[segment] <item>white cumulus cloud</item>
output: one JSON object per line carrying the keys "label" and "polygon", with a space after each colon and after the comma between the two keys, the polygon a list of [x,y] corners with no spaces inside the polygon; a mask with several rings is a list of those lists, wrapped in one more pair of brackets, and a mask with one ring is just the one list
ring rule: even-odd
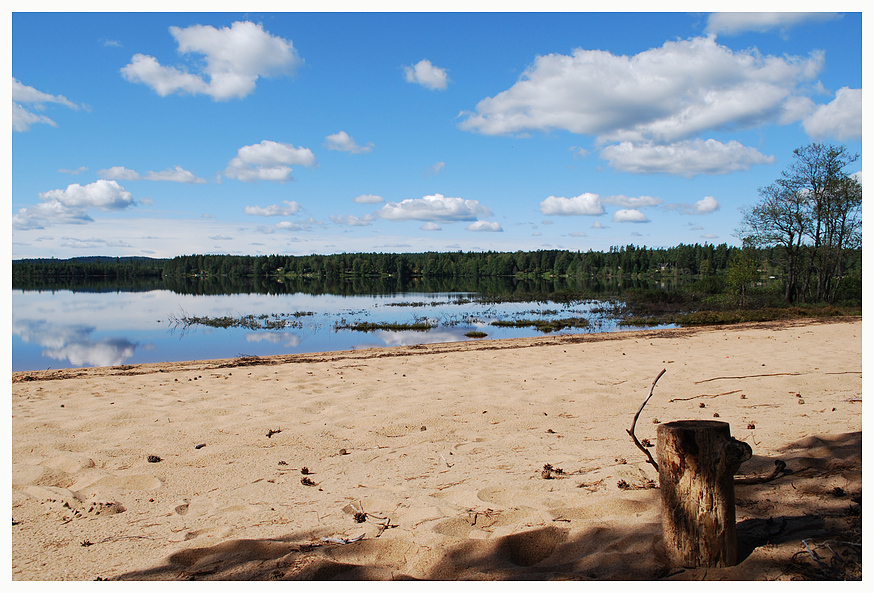
{"label": "white cumulus cloud", "polygon": [[77,110],[78,106],[61,95],[53,95],[42,92],[32,87],[23,84],[14,77],[12,79],[12,100],[19,103],[28,103],[37,105],[41,105],[45,103],[56,103],[64,105],[72,109]]}
{"label": "white cumulus cloud", "polygon": [[639,208],[657,206],[662,204],[663,200],[660,198],[649,196],[631,197],[620,194],[619,195],[609,196],[600,199],[602,202],[607,204],[625,207],[626,208]]}
{"label": "white cumulus cloud", "polygon": [[43,111],[46,103],[59,104],[74,110],[78,110],[78,106],[67,99],[62,95],[54,95],[42,92],[34,88],[23,84],[13,77],[12,82],[12,130],[20,132],[28,131],[33,124],[44,124],[57,127],[56,123],[47,116],[35,113],[31,110]]}
{"label": "white cumulus cloud", "polygon": [[370,153],[373,149],[373,143],[369,143],[365,146],[359,146],[344,130],[337,133],[330,135],[325,138],[325,147],[329,149],[344,152],[349,152],[355,154]]}
{"label": "white cumulus cloud", "polygon": [[273,141],[263,140],[260,144],[248,145],[238,149],[237,156],[230,160],[224,172],[225,177],[247,182],[260,181],[275,181],[284,182],[290,180],[292,171],[291,165],[299,165],[311,167],[315,165],[315,157],[310,149]]}
{"label": "white cumulus cloud", "polygon": [[380,196],[371,194],[363,194],[353,198],[353,201],[363,204],[375,204],[384,202],[384,198]]}
{"label": "white cumulus cloud", "polygon": [[593,193],[587,192],[572,198],[550,196],[540,203],[540,210],[542,214],[563,216],[574,215],[599,215],[604,213],[604,208],[598,195]]}
{"label": "white cumulus cloud", "polygon": [[511,88],[480,101],[473,112],[462,112],[461,129],[488,134],[522,134],[534,131],[564,130],[578,134],[595,136],[599,144],[627,141],[664,144],[691,138],[706,131],[747,128],[776,121],[784,104],[798,96],[803,96],[824,66],[824,54],[816,51],[805,57],[761,55],[757,50],[736,51],[716,43],[714,37],[698,37],[685,40],[672,41],[632,56],[614,55],[607,51],[576,49],[571,55],[553,54],[538,56]]}
{"label": "white cumulus cloud", "polygon": [[302,225],[288,221],[282,221],[273,226],[277,229],[285,231],[292,231],[290,232],[305,230],[305,227]]}
{"label": "white cumulus cloud", "polygon": [[639,210],[635,209],[620,209],[613,214],[613,222],[626,222],[641,223],[650,222],[648,218]]}
{"label": "white cumulus cloud", "polygon": [[499,222],[490,222],[481,220],[477,220],[466,227],[466,230],[477,232],[504,232]]}
{"label": "white cumulus cloud", "polygon": [[405,77],[407,82],[415,83],[432,90],[446,90],[449,79],[446,70],[435,66],[428,59],[424,59],[413,65],[404,67]]}
{"label": "white cumulus cloud", "polygon": [[106,211],[118,211],[134,205],[133,196],[115,181],[102,179],[88,185],[72,184],[65,189],[57,189],[39,193],[41,202],[27,208],[21,208],[12,218],[12,228],[25,229],[42,228],[58,224],[81,224],[93,221],[87,212],[90,208]]}
{"label": "white cumulus cloud", "polygon": [[711,196],[706,196],[700,200],[695,203],[695,211],[698,213],[709,213],[717,210],[720,206],[716,200]]}
{"label": "white cumulus cloud", "polygon": [[666,205],[666,208],[670,210],[677,210],[684,214],[692,215],[701,214],[707,214],[718,210],[720,206],[716,199],[711,196],[706,196],[693,204],[679,203]]}
{"label": "white cumulus cloud", "polygon": [[702,174],[716,175],[749,169],[753,165],[775,163],[774,157],[764,155],[754,148],[747,147],[734,140],[725,143],[712,139],[704,140],[696,139],[665,145],[625,142],[605,147],[600,154],[613,168],[622,171],[636,173],[667,173],[690,178]]}
{"label": "white cumulus cloud", "polygon": [[179,54],[196,54],[203,57],[196,62],[202,67],[194,74],[178,67],[161,65],[154,57],[140,53],[134,54],[130,63],[121,69],[122,75],[127,81],[146,84],[163,97],[174,93],[185,94],[206,94],[217,100],[227,100],[234,97],[243,98],[252,92],[259,77],[292,74],[302,61],[290,40],[274,36],[264,30],[260,24],[239,21],[219,29],[206,25],[194,25],[186,28],[170,27],[169,31],[176,40]]}
{"label": "white cumulus cloud", "polygon": [[102,169],[98,171],[98,175],[106,179],[123,180],[136,180],[140,179],[140,175],[136,171],[120,166],[114,166],[107,169]]}
{"label": "white cumulus cloud", "polygon": [[862,89],[854,89],[843,87],[837,91],[835,99],[828,104],[819,106],[808,116],[803,121],[804,130],[811,138],[820,139],[832,137],[840,141],[862,139]]}
{"label": "white cumulus cloud", "polygon": [[367,215],[360,217],[353,215],[346,215],[342,216],[338,215],[330,215],[330,220],[336,224],[346,226],[370,226],[374,219],[374,215]]}
{"label": "white cumulus cloud", "polygon": [[457,197],[446,197],[441,194],[434,194],[418,199],[407,199],[400,202],[387,202],[376,214],[386,220],[397,221],[411,220],[434,221],[470,221],[475,220],[481,216],[491,216],[491,211],[476,200],[464,199]]}
{"label": "white cumulus cloud", "polygon": [[131,193],[127,191],[115,181],[102,179],[88,185],[72,184],[65,189],[57,189],[40,193],[38,197],[45,202],[57,202],[69,207],[78,208],[95,208],[107,211],[124,209],[133,205],[133,199]]}
{"label": "white cumulus cloud", "polygon": [[206,183],[206,180],[199,177],[177,165],[164,171],[159,172],[151,171],[141,174],[133,170],[120,166],[115,166],[108,169],[103,169],[98,171],[98,175],[104,179],[127,180],[139,180],[168,181],[182,183]]}
{"label": "white cumulus cloud", "polygon": [[780,29],[784,32],[793,27],[809,23],[824,22],[841,17],[838,13],[816,12],[716,12],[709,15],[705,31],[710,34],[720,34],[735,35],[750,32],[765,32],[774,29]]}
{"label": "white cumulus cloud", "polygon": [[245,206],[244,211],[245,215],[258,216],[263,216],[267,217],[274,216],[289,216],[299,212],[300,206],[296,201],[283,201],[284,206],[276,205],[271,205],[267,207],[253,206]]}
{"label": "white cumulus cloud", "polygon": [[73,170],[64,168],[58,169],[58,172],[73,175],[78,175],[87,171],[89,167],[85,166],[81,166]]}

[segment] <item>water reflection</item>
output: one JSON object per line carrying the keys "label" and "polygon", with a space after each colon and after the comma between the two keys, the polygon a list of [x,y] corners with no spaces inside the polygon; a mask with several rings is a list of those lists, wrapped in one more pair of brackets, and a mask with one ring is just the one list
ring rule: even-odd
{"label": "water reflection", "polygon": [[[494,320],[529,319],[551,320],[569,317],[586,317],[590,327],[562,330],[560,334],[616,330],[616,321],[601,309],[602,300],[554,302],[541,293],[514,286],[519,301],[480,301],[476,293],[442,292],[410,292],[362,295],[314,294],[301,292],[274,294],[257,293],[211,294],[180,293],[167,290],[132,292],[12,291],[12,359],[14,371],[77,366],[101,366],[335,351],[470,340],[464,335],[471,330],[484,331],[488,340],[544,335],[534,328],[496,327],[489,324]],[[252,316],[293,320],[293,324],[249,329],[239,327],[219,328],[200,325],[180,326],[177,320],[187,316],[205,318]],[[347,329],[359,321],[402,324],[428,319],[435,326],[429,331],[390,331],[390,327],[369,333]]]}
{"label": "water reflection", "polygon": [[436,329],[426,332],[404,331],[392,331],[380,330],[374,333],[381,340],[380,347],[403,346],[456,342],[466,340],[464,335],[469,329],[450,328],[448,329]]}
{"label": "water reflection", "polygon": [[92,326],[55,324],[39,320],[23,319],[13,321],[13,334],[17,336],[24,342],[40,346],[42,356],[55,360],[68,362],[74,366],[113,366],[123,364],[135,354],[138,343],[122,338],[106,338],[99,340],[92,339],[91,335],[97,328]]}
{"label": "water reflection", "polygon": [[251,333],[246,334],[245,339],[247,343],[251,343],[266,342],[271,344],[280,345],[286,348],[295,348],[301,344],[301,337],[294,333],[290,332],[280,331],[276,332],[272,331],[256,331]]}

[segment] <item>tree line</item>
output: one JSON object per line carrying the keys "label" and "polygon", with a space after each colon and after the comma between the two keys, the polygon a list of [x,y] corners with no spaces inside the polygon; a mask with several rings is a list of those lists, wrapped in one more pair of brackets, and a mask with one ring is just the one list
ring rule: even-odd
{"label": "tree line", "polygon": [[26,280],[87,279],[124,280],[138,278],[158,278],[162,279],[204,277],[247,278],[284,278],[303,277],[326,278],[351,277],[436,278],[519,277],[588,277],[647,274],[709,274],[724,271],[735,248],[725,244],[681,245],[676,247],[656,249],[632,245],[611,248],[608,252],[551,250],[500,252],[355,253],[294,255],[244,256],[213,254],[180,255],[171,259],[121,258],[26,259],[13,261],[13,283]]}
{"label": "tree line", "polygon": [[[171,259],[117,258],[30,259],[13,261],[12,272],[13,288],[28,290],[76,289],[81,290],[153,290],[162,288],[182,293],[216,294],[240,292],[279,293],[299,291],[311,293],[359,294],[369,292],[399,292],[411,289],[462,290],[476,286],[492,286],[496,293],[506,294],[517,281],[523,280],[536,291],[564,290],[569,286],[596,292],[606,286],[632,285],[617,280],[642,278],[661,279],[700,277],[719,281],[716,291],[727,287],[741,292],[773,277],[779,280],[784,272],[781,247],[744,248],[698,243],[658,249],[634,246],[613,247],[608,252],[555,250],[504,252],[349,253],[295,256],[291,255],[247,256],[206,254],[178,256]],[[854,249],[844,254],[844,273],[861,279],[861,249]],[[499,283],[494,285],[482,282],[491,279]],[[571,282],[558,285],[558,278]]]}
{"label": "tree line", "polygon": [[609,252],[553,250],[503,252],[354,253],[323,255],[316,254],[299,256],[287,255],[251,256],[196,255],[180,256],[164,262],[163,271],[165,277],[210,276],[293,277],[391,277],[402,278],[550,276],[584,277],[610,275],[660,273],[695,274],[725,270],[732,248],[726,245],[681,245],[668,249],[652,249],[631,245],[613,248]]}

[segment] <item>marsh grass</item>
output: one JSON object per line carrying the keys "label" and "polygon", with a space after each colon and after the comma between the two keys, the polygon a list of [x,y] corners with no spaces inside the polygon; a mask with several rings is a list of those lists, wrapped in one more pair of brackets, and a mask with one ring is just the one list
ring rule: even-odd
{"label": "marsh grass", "polygon": [[388,331],[429,331],[435,327],[430,321],[416,321],[411,323],[366,322],[350,323],[337,323],[334,329],[365,332],[369,332],[381,330]]}
{"label": "marsh grass", "polygon": [[532,327],[544,333],[549,333],[553,331],[559,331],[566,328],[584,328],[589,326],[589,322],[587,318],[577,317],[569,317],[569,318],[550,320],[532,320],[528,319],[510,320],[497,320],[492,322],[491,325],[497,327],[506,327],[515,328]]}
{"label": "marsh grass", "polygon": [[[298,318],[305,316],[313,316],[314,312],[296,312],[288,313],[235,316],[192,316],[184,313],[180,316],[171,316],[170,321],[176,326],[180,326],[184,329],[188,329],[194,326],[203,326],[217,328],[241,328],[253,330],[283,330],[293,328],[303,328],[303,323]],[[288,319],[292,317],[297,319]]]}

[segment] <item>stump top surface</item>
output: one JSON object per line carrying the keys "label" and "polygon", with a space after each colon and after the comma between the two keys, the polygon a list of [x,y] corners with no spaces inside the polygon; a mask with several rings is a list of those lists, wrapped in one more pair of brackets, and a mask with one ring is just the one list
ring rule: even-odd
{"label": "stump top surface", "polygon": [[731,427],[728,423],[723,421],[709,420],[681,420],[663,423],[659,426],[668,429],[706,429],[715,430],[713,429],[723,430]]}

